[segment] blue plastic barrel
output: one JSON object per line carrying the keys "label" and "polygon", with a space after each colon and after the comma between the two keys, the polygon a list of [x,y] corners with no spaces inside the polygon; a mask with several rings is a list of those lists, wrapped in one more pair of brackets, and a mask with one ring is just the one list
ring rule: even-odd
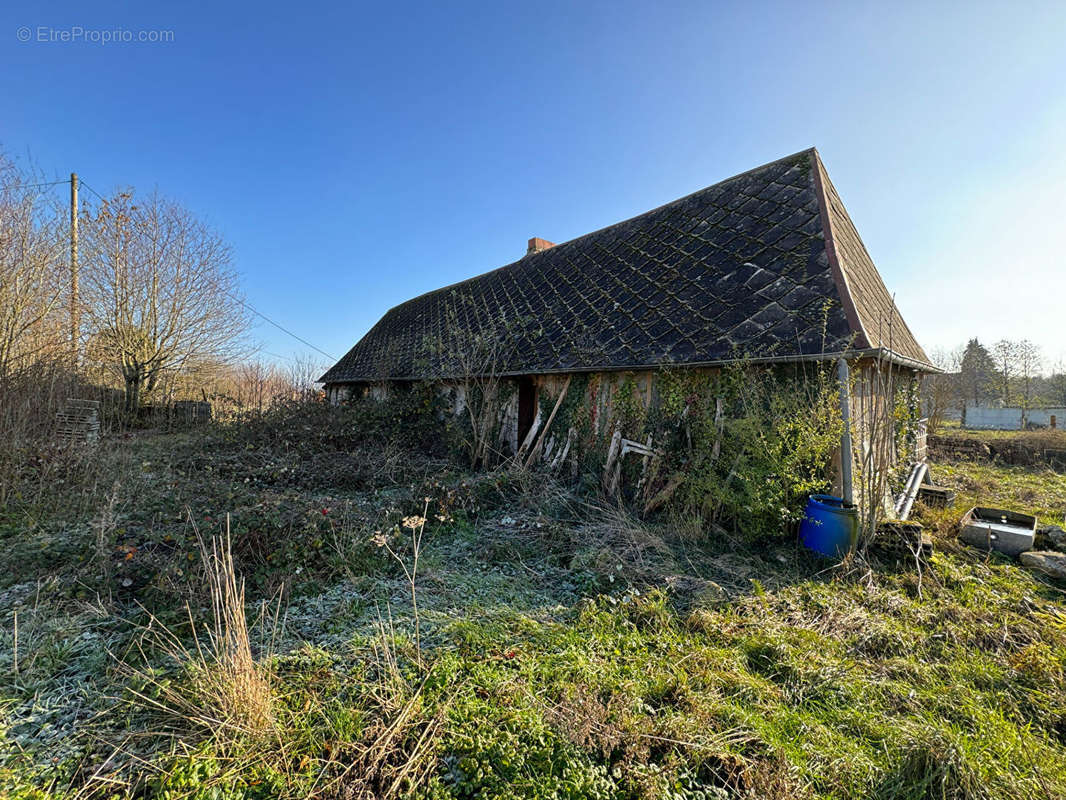
{"label": "blue plastic barrel", "polygon": [[858,519],[857,508],[845,508],[843,499],[828,495],[810,495],[805,511],[804,518],[801,523],[799,533],[802,543],[808,548],[828,557],[842,558],[854,548],[857,539]]}

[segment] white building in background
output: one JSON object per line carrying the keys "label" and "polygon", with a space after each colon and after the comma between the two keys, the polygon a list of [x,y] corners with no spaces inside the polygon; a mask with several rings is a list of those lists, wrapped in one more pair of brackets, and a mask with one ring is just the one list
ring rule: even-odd
{"label": "white building in background", "polygon": [[1060,428],[1066,424],[1066,407],[1024,408],[1016,407],[968,406],[962,416],[962,424],[964,428],[1007,430],[1020,430],[1027,427],[1038,428]]}

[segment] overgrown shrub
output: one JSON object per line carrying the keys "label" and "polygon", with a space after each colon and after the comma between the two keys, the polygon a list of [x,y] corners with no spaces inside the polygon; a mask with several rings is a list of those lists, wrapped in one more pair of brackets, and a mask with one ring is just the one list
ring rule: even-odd
{"label": "overgrown shrub", "polygon": [[791,368],[738,365],[716,374],[665,372],[661,382],[659,407],[651,411],[644,430],[654,431],[666,454],[659,481],[675,474],[682,476],[674,503],[674,509],[752,539],[784,531],[800,520],[808,494],[830,490],[833,454],[839,445],[842,428],[837,398],[837,388],[826,367]]}
{"label": "overgrown shrub", "polygon": [[[570,376],[563,400],[548,392],[540,392],[540,418],[546,420],[554,415],[545,448],[553,473],[560,477],[573,470],[578,477],[578,495],[596,494],[608,483],[605,469],[614,430],[627,439],[651,444],[663,457],[649,461],[636,456],[620,459],[618,492],[639,511],[668,508],[703,530],[713,525],[750,539],[783,532],[800,519],[808,494],[831,490],[834,458],[842,431],[834,366],[830,365],[762,366],[743,362],[720,371],[666,368],[650,375],[650,388],[633,373],[609,379],[597,374]],[[566,467],[554,458],[572,441]]]}
{"label": "overgrown shrub", "polygon": [[335,407],[322,398],[314,397],[299,401],[278,401],[263,413],[216,425],[228,438],[247,444],[280,444],[292,448],[336,451],[392,443],[433,455],[446,455],[451,445],[441,396],[432,383],[414,383],[394,388],[388,400],[378,400],[368,396],[351,399]]}

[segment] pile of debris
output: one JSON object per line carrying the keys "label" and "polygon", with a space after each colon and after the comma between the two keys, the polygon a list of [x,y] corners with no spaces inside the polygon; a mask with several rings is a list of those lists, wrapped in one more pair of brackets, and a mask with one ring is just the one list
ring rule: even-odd
{"label": "pile of debris", "polygon": [[879,523],[876,536],[870,545],[870,550],[883,560],[900,565],[927,564],[932,555],[933,545],[931,537],[919,523],[897,520]]}
{"label": "pile of debris", "polygon": [[57,434],[60,441],[64,443],[95,443],[100,437],[100,401],[70,398],[57,414]]}
{"label": "pile of debris", "polygon": [[933,550],[932,539],[919,523],[908,521],[916,500],[930,507],[946,507],[954,503],[955,493],[950,488],[934,485],[929,463],[923,460],[913,465],[902,492],[895,500],[893,519],[880,523],[877,528],[877,533],[870,545],[870,549],[881,559],[901,565],[916,564],[920,566],[928,562]]}

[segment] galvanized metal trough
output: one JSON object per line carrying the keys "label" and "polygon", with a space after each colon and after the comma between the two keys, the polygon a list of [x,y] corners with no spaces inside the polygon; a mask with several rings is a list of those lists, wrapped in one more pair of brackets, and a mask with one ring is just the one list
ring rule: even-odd
{"label": "galvanized metal trough", "polygon": [[1008,510],[984,507],[973,507],[961,518],[959,538],[972,546],[1014,556],[1033,548],[1037,519],[1033,516]]}

